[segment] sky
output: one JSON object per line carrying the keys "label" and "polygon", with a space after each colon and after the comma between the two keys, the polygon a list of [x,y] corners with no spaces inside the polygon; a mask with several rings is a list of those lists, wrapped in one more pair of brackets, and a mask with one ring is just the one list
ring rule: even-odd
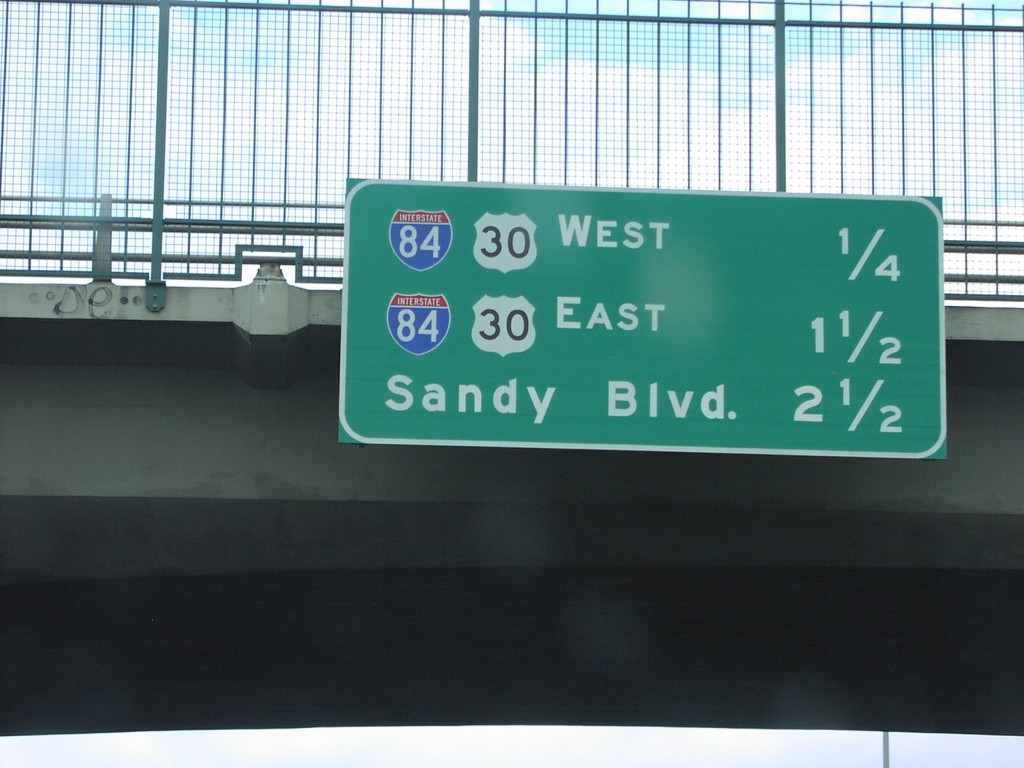
{"label": "sky", "polygon": [[[883,765],[881,734],[869,732],[579,727],[476,726],[441,728],[432,727],[140,733],[67,736],[11,737],[0,739],[0,764],[6,768],[73,765],[77,768],[220,768],[275,766],[318,768],[325,766],[351,766],[355,768],[540,768],[546,766],[600,768],[698,768],[866,768]],[[1020,768],[1024,763],[1024,739],[1011,737],[910,734],[890,734],[890,768]]]}

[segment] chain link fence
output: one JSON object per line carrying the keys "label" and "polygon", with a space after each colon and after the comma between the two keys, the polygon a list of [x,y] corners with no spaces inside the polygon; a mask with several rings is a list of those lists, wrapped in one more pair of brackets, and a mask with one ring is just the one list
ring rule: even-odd
{"label": "chain link fence", "polygon": [[276,252],[297,263],[301,281],[342,282],[346,178],[379,178],[705,190],[920,195],[944,199],[948,297],[1024,299],[1024,8],[967,5],[628,0],[385,0],[371,5],[200,0],[36,2],[0,1],[0,275],[239,280],[243,262]]}

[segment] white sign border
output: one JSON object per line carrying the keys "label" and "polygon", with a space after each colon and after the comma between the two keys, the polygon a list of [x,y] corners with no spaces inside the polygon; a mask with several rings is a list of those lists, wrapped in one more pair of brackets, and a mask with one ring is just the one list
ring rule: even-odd
{"label": "white sign border", "polygon": [[444,182],[385,180],[358,180],[348,191],[346,198],[346,234],[349,225],[352,200],[359,191],[369,186],[408,186],[499,189],[521,191],[607,192],[619,194],[657,194],[700,197],[740,197],[863,201],[867,200],[882,201],[916,202],[925,206],[935,216],[938,235],[937,259],[939,267],[938,294],[940,343],[939,347],[940,429],[938,438],[928,450],[916,453],[772,448],[752,448],[729,446],[672,446],[668,445],[573,443],[521,441],[455,440],[404,438],[378,438],[361,435],[350,426],[345,416],[345,384],[347,367],[348,271],[350,260],[350,240],[346,235],[344,249],[340,346],[339,402],[339,428],[357,443],[372,445],[567,449],[578,450],[751,455],[776,455],[871,458],[924,459],[931,457],[944,446],[947,435],[947,416],[945,334],[943,223],[941,212],[929,198],[917,196],[875,195],[848,195],[780,192],[738,192],[571,186],[519,185],[482,182]]}

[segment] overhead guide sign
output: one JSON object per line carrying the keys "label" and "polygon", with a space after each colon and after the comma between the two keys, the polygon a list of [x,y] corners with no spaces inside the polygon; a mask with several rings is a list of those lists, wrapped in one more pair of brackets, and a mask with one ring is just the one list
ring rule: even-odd
{"label": "overhead guide sign", "polygon": [[493,185],[352,181],[348,195],[342,330],[339,435],[343,442],[476,445],[942,458],[945,454],[945,396],[940,213],[932,201],[919,198],[658,192]]}

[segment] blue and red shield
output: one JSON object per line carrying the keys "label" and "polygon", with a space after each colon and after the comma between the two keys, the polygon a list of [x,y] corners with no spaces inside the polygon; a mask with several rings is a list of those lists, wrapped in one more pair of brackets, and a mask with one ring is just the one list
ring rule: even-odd
{"label": "blue and red shield", "polygon": [[418,271],[423,271],[433,268],[448,254],[452,241],[452,226],[446,211],[409,211],[397,210],[393,216],[389,230],[389,238],[392,250],[402,263]]}
{"label": "blue and red shield", "polygon": [[448,333],[451,318],[449,305],[444,295],[396,294],[392,298],[388,307],[387,320],[388,329],[395,342],[404,350],[415,355],[421,355],[431,352],[441,344]]}

